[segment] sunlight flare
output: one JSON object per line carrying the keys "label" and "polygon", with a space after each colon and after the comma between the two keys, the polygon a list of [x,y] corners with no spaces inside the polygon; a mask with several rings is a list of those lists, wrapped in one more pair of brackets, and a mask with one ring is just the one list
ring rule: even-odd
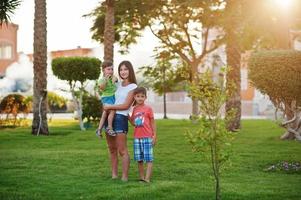
{"label": "sunlight flare", "polygon": [[273,4],[274,3],[278,6],[284,9],[288,9],[292,4],[292,0],[272,0]]}

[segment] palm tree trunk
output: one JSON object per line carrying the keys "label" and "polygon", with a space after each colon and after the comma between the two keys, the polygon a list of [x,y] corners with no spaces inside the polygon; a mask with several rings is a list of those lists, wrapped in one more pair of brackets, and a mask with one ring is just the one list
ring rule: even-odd
{"label": "palm tree trunk", "polygon": [[104,40],[104,61],[108,61],[113,63],[114,57],[114,44],[115,40],[114,23],[114,0],[106,0],[107,9],[106,12],[105,21]]}
{"label": "palm tree trunk", "polygon": [[[228,67],[230,67],[230,69],[227,73],[226,80],[226,87],[229,88],[234,87],[233,91],[228,99],[226,103],[226,108],[225,106],[226,113],[227,125],[227,129],[231,131],[236,131],[234,130],[240,129],[241,125],[240,126],[241,114],[241,98],[240,94],[241,88],[240,67],[240,52],[238,49],[234,40],[230,39],[230,42],[228,39],[226,50]],[[233,113],[234,111],[234,115],[233,117]]]}
{"label": "palm tree trunk", "polygon": [[[241,53],[239,45],[238,36],[236,32],[238,28],[237,26],[238,22],[238,17],[237,15],[238,11],[234,0],[229,0],[226,6],[226,10],[229,14],[229,23],[225,30],[226,34],[226,46],[227,66],[230,67],[229,71],[227,72],[226,79],[226,88],[232,90],[231,95],[227,100],[225,110],[226,110],[227,128],[228,130],[233,131],[240,129],[241,125],[240,123],[241,117],[241,98],[240,94],[241,90],[241,78],[240,73],[241,57]],[[234,110],[234,116],[232,115]]]}
{"label": "palm tree trunk", "polygon": [[36,135],[40,134],[47,135],[49,134],[48,128],[47,117],[47,60],[47,33],[46,10],[46,0],[35,0],[34,28],[34,53],[33,55],[34,59],[33,66],[34,70],[33,91],[33,113],[32,130],[32,134]]}

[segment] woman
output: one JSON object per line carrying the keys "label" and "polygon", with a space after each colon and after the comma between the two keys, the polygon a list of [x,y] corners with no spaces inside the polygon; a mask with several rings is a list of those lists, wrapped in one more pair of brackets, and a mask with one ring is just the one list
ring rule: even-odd
{"label": "woman", "polygon": [[114,118],[113,129],[117,136],[111,136],[106,133],[106,137],[110,155],[112,171],[112,179],[116,179],[118,176],[118,152],[122,158],[122,176],[121,181],[128,181],[128,174],[130,162],[130,159],[127,146],[128,119],[129,110],[134,100],[133,90],[137,87],[135,74],[133,68],[132,64],[128,61],[122,61],[118,67],[118,72],[121,82],[118,82],[117,89],[115,93],[115,105],[108,105],[104,106],[103,110],[116,110],[116,114]]}

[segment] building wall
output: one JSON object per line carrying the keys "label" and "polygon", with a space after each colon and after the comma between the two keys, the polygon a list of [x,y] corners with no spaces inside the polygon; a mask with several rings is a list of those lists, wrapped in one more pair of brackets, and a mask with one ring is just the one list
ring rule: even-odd
{"label": "building wall", "polygon": [[[51,59],[57,58],[60,57],[74,57],[78,56],[85,57],[91,56],[92,52],[92,49],[90,48],[83,48],[79,47],[75,49],[64,50],[52,51],[50,53]],[[31,62],[33,62],[33,54],[29,54],[28,56]]]}
{"label": "building wall", "polygon": [[[174,114],[183,114],[190,115],[192,111],[192,103],[191,98],[188,97],[188,93],[183,91],[184,92],[179,92],[167,93],[166,96],[166,101],[167,113]],[[163,113],[163,96],[159,96],[152,91],[150,90],[146,93],[148,94],[147,103],[148,104],[152,107],[155,113]],[[242,100],[242,115],[245,116],[249,116],[260,115],[259,111],[254,110],[254,105],[256,106],[253,101],[253,99],[249,100]],[[224,112],[224,108],[223,107],[222,112]]]}
{"label": "building wall", "polygon": [[9,23],[7,24],[4,23],[0,28],[0,77],[4,77],[6,69],[9,65],[18,60],[17,47],[17,35],[18,25]]}
{"label": "building wall", "polygon": [[[248,60],[251,54],[250,52],[247,52],[241,55],[241,100],[244,101],[249,101],[253,99],[255,90],[250,83],[248,77]],[[217,72],[215,73],[218,73],[219,69],[224,66],[227,65],[227,61],[225,49],[225,45],[223,45],[218,48],[206,56],[206,58],[201,66],[207,69],[208,68],[216,68],[212,70]],[[209,33],[208,40],[208,46],[211,46],[218,36],[222,34],[222,30],[218,29],[211,29]]]}
{"label": "building wall", "polygon": [[255,88],[251,85],[249,80],[248,77],[248,61],[250,57],[251,53],[250,51],[241,55],[241,99],[244,100],[249,101],[253,100],[255,91]]}
{"label": "building wall", "polygon": [[81,56],[86,57],[91,55],[92,51],[92,49],[90,48],[83,48],[79,47],[76,49],[65,50],[53,51],[51,53],[51,58],[53,59],[59,57],[68,57]]}

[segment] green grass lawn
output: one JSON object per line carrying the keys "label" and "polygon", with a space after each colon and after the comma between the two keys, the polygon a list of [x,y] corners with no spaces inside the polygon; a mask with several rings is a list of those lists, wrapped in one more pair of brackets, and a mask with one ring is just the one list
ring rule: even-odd
{"label": "green grass lawn", "polygon": [[[80,132],[76,121],[54,121],[49,124],[51,136],[37,136],[30,135],[30,128],[0,129],[0,199],[25,199],[29,200],[38,199],[121,199],[183,199],[187,200],[198,199],[214,199],[214,187],[210,169],[202,157],[191,151],[191,147],[187,142],[184,135],[186,129],[196,129],[197,125],[192,125],[190,121],[180,120],[157,120],[158,134],[158,143],[155,149],[154,171],[151,184],[142,184],[138,182],[138,175],[136,163],[131,159],[129,182],[124,183],[119,180],[111,180],[107,148],[104,140],[100,140],[95,136],[93,128],[85,132]],[[272,122],[260,120],[243,121],[243,129],[238,135],[234,143],[234,153],[231,160],[232,166],[224,171],[222,178],[222,199],[253,199],[278,200],[301,199],[301,173],[267,172],[262,170],[267,166],[282,160],[293,161],[301,161],[301,144],[295,141],[280,141],[279,137],[283,131]],[[130,131],[128,143],[131,156],[132,154],[132,131]]]}

